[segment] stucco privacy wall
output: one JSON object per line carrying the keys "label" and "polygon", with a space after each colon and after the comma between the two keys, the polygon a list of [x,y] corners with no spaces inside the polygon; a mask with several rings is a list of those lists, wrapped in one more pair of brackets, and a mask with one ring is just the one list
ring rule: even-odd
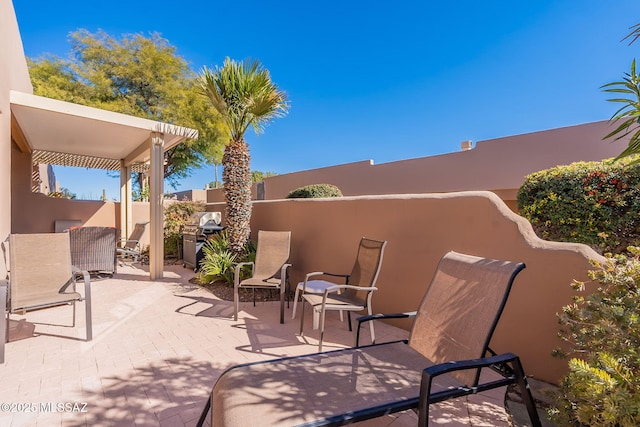
{"label": "stucco privacy wall", "polygon": [[[264,178],[264,200],[283,199],[290,191],[305,185],[321,183],[333,184],[340,188],[344,195],[403,194],[479,190],[493,191],[509,204],[512,210],[516,210],[516,194],[526,175],[541,170],[578,161],[598,161],[618,155],[628,144],[627,139],[615,142],[603,141],[603,137],[613,130],[609,120],[482,141],[470,150],[374,165],[372,161],[365,161],[291,173]],[[223,201],[222,190],[209,190],[208,202]],[[254,184],[254,199],[256,193]]]}
{"label": "stucco privacy wall", "polygon": [[[527,267],[518,277],[491,346],[498,352],[511,351],[521,355],[528,373],[540,379],[556,383],[566,370],[566,361],[554,359],[550,354],[553,348],[559,345],[556,313],[565,305],[571,302],[572,290],[569,285],[573,279],[584,280],[590,266],[588,258],[601,258],[587,246],[543,241],[535,235],[529,223],[509,210],[497,196],[489,192],[462,192],[446,194],[407,195],[349,197],[333,199],[302,199],[255,202],[253,206],[252,235],[255,239],[257,230],[292,230],[291,283],[295,284],[302,280],[305,273],[313,271],[350,272],[360,237],[388,240],[379,282],[379,289],[373,299],[374,312],[394,312],[415,310],[426,290],[439,259],[450,250],[486,257],[526,262]],[[221,205],[210,205],[209,210],[223,210]],[[410,322],[401,325],[409,328]]]}
{"label": "stucco privacy wall", "polygon": [[[32,87],[29,76],[22,43],[12,2],[7,0],[0,0],[0,199],[2,203],[0,210],[0,237],[2,241],[11,231],[11,209],[12,205],[11,192],[11,120],[9,90],[17,90],[28,93],[32,93]],[[0,277],[4,277],[6,273],[4,263],[0,263]]]}
{"label": "stucco privacy wall", "polygon": [[11,188],[11,197],[14,202],[12,206],[13,214],[12,233],[36,233],[53,232],[55,220],[77,219],[82,221],[83,225],[100,226],[115,226],[116,207],[114,202],[110,202],[79,200],[70,200],[58,198],[52,198],[40,193],[32,193],[31,188],[31,158],[29,154],[22,153],[13,143],[11,168],[13,172]]}
{"label": "stucco privacy wall", "polygon": [[[40,193],[32,193],[31,188],[31,159],[29,155],[21,152],[14,143],[12,147],[11,165],[12,171],[11,194],[14,201],[13,208],[13,214],[12,233],[38,233],[53,232],[55,220],[80,220],[83,226],[101,226],[121,228],[120,223],[120,203],[111,201],[73,200],[58,198],[52,198]],[[134,223],[140,221],[149,221],[149,202],[133,202],[132,219]],[[141,244],[145,246],[149,244],[150,233],[146,231],[141,240]],[[167,200],[165,204],[174,202]]]}

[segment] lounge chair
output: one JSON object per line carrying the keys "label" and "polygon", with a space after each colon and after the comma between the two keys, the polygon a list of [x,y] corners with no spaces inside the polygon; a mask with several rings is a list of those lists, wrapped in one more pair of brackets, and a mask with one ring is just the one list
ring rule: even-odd
{"label": "lounge chair", "polygon": [[[8,297],[5,305],[7,312],[2,327],[6,330],[9,314],[25,312],[69,304],[73,305],[73,326],[75,326],[75,303],[84,301],[85,307],[85,316],[86,338],[88,342],[92,340],[91,293],[89,272],[85,271],[80,272],[72,266],[69,233],[44,233],[40,234],[10,234],[9,239],[9,264]],[[81,275],[84,282],[84,296],[76,291],[76,277]]]}
{"label": "lounge chair", "polygon": [[[294,300],[293,316],[295,316],[296,303],[298,298],[298,292],[302,291],[302,311],[300,323],[300,335],[303,336],[305,302],[312,306],[314,328],[320,328],[320,337],[318,351],[322,351],[322,347],[326,312],[330,310],[339,310],[341,314],[345,311],[347,312],[349,330],[352,331],[350,312],[368,310],[368,314],[372,314],[371,301],[381,266],[385,247],[387,242],[368,239],[363,237],[359,244],[355,262],[350,274],[339,274],[324,272],[315,272],[307,274],[304,281],[298,284]],[[345,284],[341,285],[326,280],[308,280],[314,277],[324,275],[345,278]],[[373,324],[370,329],[372,343],[376,341]]]}
{"label": "lounge chair", "polygon": [[142,255],[142,248],[140,242],[149,221],[145,221],[143,222],[137,222],[134,227],[134,229],[130,236],[122,242],[122,246],[116,249],[117,255],[121,258],[131,258],[132,262],[138,262]]}
{"label": "lounge chair", "polygon": [[[408,314],[396,314],[388,317],[415,316],[409,340],[386,343],[240,365],[229,368],[217,380],[198,425],[202,425],[210,411],[212,427],[260,425],[279,426],[304,425],[342,425],[410,409],[419,409],[420,425],[428,425],[428,404],[511,384],[519,384],[533,426],[541,426],[518,356],[510,354],[492,356],[489,343],[506,301],[515,276],[524,268],[524,264],[487,259],[449,252],[441,260],[431,283],[417,312]],[[495,365],[502,379],[480,383],[480,370]],[[383,314],[358,319],[363,322],[386,318]]]}
{"label": "lounge chair", "polygon": [[[258,238],[256,256],[255,262],[245,262],[237,264],[234,273],[234,321],[238,321],[239,301],[239,288],[265,288],[279,290],[280,294],[280,324],[284,323],[284,302],[287,280],[287,269],[292,265],[288,263],[290,248],[291,231],[258,231]],[[252,274],[250,278],[244,280],[240,280],[242,266],[252,265]]]}

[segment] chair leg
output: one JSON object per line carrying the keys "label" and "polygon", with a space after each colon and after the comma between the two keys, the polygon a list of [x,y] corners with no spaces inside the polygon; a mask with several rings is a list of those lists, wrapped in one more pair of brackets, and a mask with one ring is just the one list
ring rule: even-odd
{"label": "chair leg", "polygon": [[74,300],[72,303],[73,316],[72,314],[72,327],[75,327],[76,323],[76,303]]}
{"label": "chair leg", "polygon": [[86,296],[85,297],[85,317],[87,337],[87,341],[91,341],[92,339],[92,311],[90,295]]}
{"label": "chair leg", "polygon": [[300,288],[298,287],[296,287],[295,296],[294,295],[292,314],[292,319],[295,319],[296,314],[297,304],[298,301]]}
{"label": "chair leg", "polygon": [[238,319],[239,303],[239,294],[238,287],[236,284],[234,287],[234,321],[237,321]]}
{"label": "chair leg", "polygon": [[321,310],[320,317],[320,335],[318,352],[322,352],[322,347],[324,330],[325,322],[325,315],[326,311],[325,310]]}
{"label": "chair leg", "polygon": [[290,306],[291,288],[289,282],[287,278],[285,290],[287,303],[287,308],[291,307]]}
{"label": "chair leg", "polygon": [[301,300],[301,311],[300,326],[300,330],[299,332],[300,336],[303,336],[304,315],[305,309],[305,301],[304,296]]}
{"label": "chair leg", "polygon": [[[92,341],[92,318],[91,295],[91,286],[90,277],[88,272],[83,272],[84,288],[85,319],[86,332],[87,336],[87,341]],[[74,324],[75,322],[75,306],[74,308]]]}
{"label": "chair leg", "polygon": [[284,324],[284,299],[285,295],[284,288],[283,288],[281,289],[280,290],[280,324]]}
{"label": "chair leg", "polygon": [[[371,336],[372,344],[375,344],[375,339],[374,324],[375,322],[371,321],[373,322],[367,322],[369,323]],[[372,316],[372,312],[370,304],[368,307],[368,314]]]}
{"label": "chair leg", "polygon": [[320,321],[319,322],[320,317],[320,313],[316,310],[316,307],[312,307],[312,314],[313,312],[312,319],[312,328],[315,330],[319,329],[319,325]]}
{"label": "chair leg", "polygon": [[513,363],[516,382],[520,389],[521,396],[525,404],[532,426],[533,427],[541,427],[541,423],[529,385],[527,380],[519,357],[516,357]]}
{"label": "chair leg", "polygon": [[4,363],[5,359],[5,345],[8,335],[8,313],[6,309],[7,305],[7,286],[0,283],[0,312],[2,315],[2,322],[0,325],[0,363]]}
{"label": "chair leg", "polygon": [[195,427],[203,427],[207,417],[211,409],[211,403],[213,392],[214,391],[212,391],[209,396],[197,423]]}

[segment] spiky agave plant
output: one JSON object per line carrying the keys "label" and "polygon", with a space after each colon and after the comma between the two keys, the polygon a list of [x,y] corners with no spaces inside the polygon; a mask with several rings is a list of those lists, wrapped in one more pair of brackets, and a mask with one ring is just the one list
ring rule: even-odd
{"label": "spiky agave plant", "polygon": [[230,142],[226,145],[222,160],[224,189],[226,205],[226,223],[231,250],[236,254],[241,255],[250,236],[251,200],[251,177],[249,148],[244,138],[247,129],[252,126],[256,134],[260,134],[271,120],[286,115],[289,106],[286,94],[278,88],[271,79],[269,71],[257,60],[234,61],[226,57],[223,66],[210,70],[205,67],[198,77],[201,92],[209,98],[213,106],[221,115],[230,132]]}

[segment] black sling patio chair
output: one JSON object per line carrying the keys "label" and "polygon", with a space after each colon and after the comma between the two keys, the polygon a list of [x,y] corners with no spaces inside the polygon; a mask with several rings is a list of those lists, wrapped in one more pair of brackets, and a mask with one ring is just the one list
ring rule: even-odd
{"label": "black sling patio chair", "polygon": [[[489,342],[502,312],[515,277],[524,268],[524,264],[481,258],[449,251],[440,261],[433,279],[416,313],[366,316],[357,319],[360,323],[379,319],[415,316],[409,340],[357,347],[346,349],[233,366],[222,373],[215,385],[198,425],[202,425],[210,412],[212,427],[249,425],[290,426],[343,425],[409,409],[418,410],[420,425],[428,425],[429,404],[512,384],[519,386],[533,426],[541,426],[540,421],[518,357],[512,354],[494,355],[489,348]],[[499,379],[480,383],[480,370],[492,366],[500,374]]]}

